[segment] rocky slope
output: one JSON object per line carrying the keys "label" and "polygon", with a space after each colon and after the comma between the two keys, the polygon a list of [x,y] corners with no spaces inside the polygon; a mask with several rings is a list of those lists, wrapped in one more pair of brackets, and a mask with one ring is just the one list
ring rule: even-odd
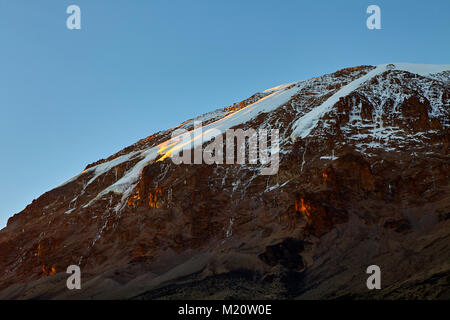
{"label": "rocky slope", "polygon": [[[232,106],[214,111],[142,140],[110,157],[87,166],[82,173],[33,201],[25,210],[9,219],[7,227],[0,231],[0,298],[18,299],[77,298],[165,299],[176,298],[294,298],[298,299],[371,298],[405,298],[448,299],[450,272],[450,189],[449,179],[450,157],[450,66],[399,64],[346,68],[331,74],[269,89]],[[280,166],[276,175],[261,175],[264,165],[238,164],[174,164],[170,158],[180,145],[170,138],[175,129],[193,130],[195,120],[203,122],[204,132],[211,129],[224,133],[228,128],[280,129]],[[382,290],[369,291],[366,287],[366,268],[374,263],[382,269]],[[78,264],[82,271],[82,290],[69,291],[66,287],[66,267]],[[208,145],[197,131],[193,131],[193,145]]]}

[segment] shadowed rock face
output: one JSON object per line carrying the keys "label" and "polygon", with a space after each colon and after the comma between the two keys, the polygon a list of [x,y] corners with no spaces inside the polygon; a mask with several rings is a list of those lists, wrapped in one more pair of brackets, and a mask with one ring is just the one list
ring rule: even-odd
{"label": "shadowed rock face", "polygon": [[[260,167],[253,165],[176,165],[169,159],[147,161],[128,193],[102,192],[125,177],[139,164],[145,151],[166,141],[175,128],[152,135],[108,158],[87,166],[84,172],[67,183],[44,194],[9,220],[6,228],[0,231],[0,298],[26,299],[31,298],[122,298],[150,299],[191,298],[325,298],[422,298],[433,299],[449,297],[450,243],[449,127],[450,83],[448,72],[423,76],[401,70],[387,69],[338,100],[319,120],[309,135],[302,139],[291,139],[294,122],[324,103],[341,89],[374,69],[370,65],[347,69],[287,86],[281,90],[298,89],[288,102],[239,124],[235,128],[280,129],[280,166],[277,175],[265,176],[259,174]],[[271,96],[270,92],[256,94],[248,99],[202,117],[205,123],[211,123]],[[366,268],[374,263],[382,269],[382,290],[370,293],[366,287]],[[66,290],[66,267],[78,264],[82,271],[82,291]],[[188,121],[178,127],[192,129],[194,122]]]}
{"label": "shadowed rock face", "polygon": [[300,253],[304,250],[304,246],[302,242],[298,240],[290,238],[287,238],[282,242],[278,244],[270,246],[267,246],[265,251],[258,256],[262,261],[271,266],[275,266],[279,264],[289,269],[295,269],[300,271],[304,268],[304,264]]}

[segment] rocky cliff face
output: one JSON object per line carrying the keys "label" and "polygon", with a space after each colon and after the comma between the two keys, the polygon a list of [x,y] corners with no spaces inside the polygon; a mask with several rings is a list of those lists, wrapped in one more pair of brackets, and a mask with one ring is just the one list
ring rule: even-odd
{"label": "rocky cliff face", "polygon": [[[144,139],[108,158],[90,165],[76,177],[36,199],[23,211],[10,219],[6,228],[0,231],[0,298],[31,298],[323,298],[449,298],[450,258],[450,153],[450,66],[391,64],[350,68],[316,78],[273,88],[227,108],[220,109]],[[202,121],[205,128],[280,129],[280,166],[276,175],[261,175],[262,165],[218,164],[174,164],[168,156],[173,148],[170,138],[175,129],[193,130],[195,120]],[[374,263],[382,269],[382,290],[370,291],[366,288],[366,268]],[[82,290],[70,291],[66,288],[67,266],[77,264],[82,269]]]}

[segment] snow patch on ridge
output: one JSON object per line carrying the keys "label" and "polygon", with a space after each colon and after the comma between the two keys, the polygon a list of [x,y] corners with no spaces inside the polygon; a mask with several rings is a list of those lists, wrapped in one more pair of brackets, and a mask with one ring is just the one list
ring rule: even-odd
{"label": "snow patch on ridge", "polygon": [[[143,169],[160,155],[166,154],[181,149],[187,142],[191,149],[201,144],[205,141],[209,141],[219,134],[223,134],[229,129],[252,120],[260,114],[269,112],[279,107],[287,102],[298,92],[299,88],[295,86],[293,88],[287,89],[290,85],[283,85],[266,96],[247,106],[234,112],[230,113],[216,121],[202,127],[202,131],[190,130],[191,137],[190,142],[176,137],[169,139],[158,145],[140,152],[131,153],[101,164],[89,169],[85,173],[89,171],[95,171],[95,175],[88,183],[88,185],[94,181],[101,175],[110,170],[115,166],[132,158],[139,157],[143,158],[132,168],[124,174],[122,178],[101,192],[93,199],[83,206],[83,208],[89,207],[92,203],[111,192],[118,194],[122,194],[122,202],[116,209],[118,212],[122,207],[123,203],[132,192],[139,180]],[[205,120],[201,116],[192,120]],[[75,177],[65,183],[75,180]]]}
{"label": "snow patch on ridge", "polygon": [[399,63],[393,64],[385,64],[379,65],[374,69],[368,72],[368,73],[344,86],[319,106],[304,115],[295,122],[293,126],[293,131],[291,135],[291,140],[295,141],[299,137],[303,139],[306,138],[317,125],[319,120],[332,109],[333,106],[338,102],[340,98],[344,97],[350,94],[362,85],[376,76],[388,70],[394,70],[405,71],[423,76],[428,76],[450,70],[450,65],[431,65],[421,64]]}
{"label": "snow patch on ridge", "polygon": [[430,75],[439,73],[450,70],[450,64],[444,65],[421,64],[403,63],[392,63],[394,64],[389,64],[379,65],[382,66],[387,66],[394,65],[394,70],[405,71],[412,73],[414,73],[425,77]]}

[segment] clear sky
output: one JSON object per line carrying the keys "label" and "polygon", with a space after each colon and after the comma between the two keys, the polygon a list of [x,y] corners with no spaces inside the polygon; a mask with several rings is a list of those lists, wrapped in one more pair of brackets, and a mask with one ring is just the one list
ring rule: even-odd
{"label": "clear sky", "polygon": [[[0,228],[4,227],[8,218],[21,210],[34,199],[83,170],[87,164],[108,156],[152,133],[171,127],[197,115],[240,101],[255,93],[280,84],[317,76],[350,66],[396,62],[450,64],[450,0],[409,1],[319,0],[226,0],[158,0],[0,0]],[[66,25],[66,7],[76,3],[81,9],[81,30],[67,30]],[[381,8],[381,30],[368,30],[366,26],[366,8],[373,3]]]}

